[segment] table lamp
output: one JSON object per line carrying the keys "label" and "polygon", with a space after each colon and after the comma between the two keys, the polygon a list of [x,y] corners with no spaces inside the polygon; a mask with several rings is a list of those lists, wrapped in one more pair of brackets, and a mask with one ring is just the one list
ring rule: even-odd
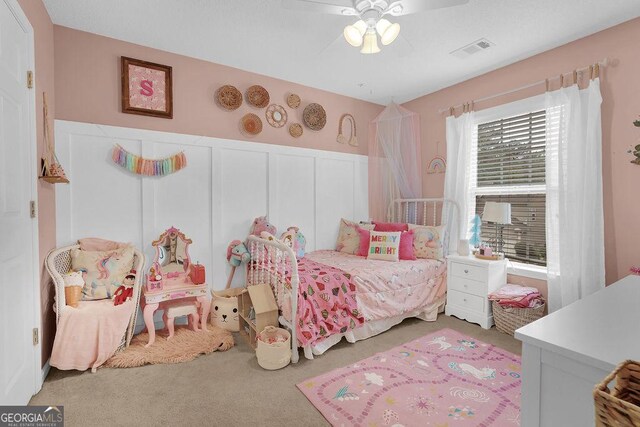
{"label": "table lamp", "polygon": [[510,203],[490,202],[491,201],[485,203],[484,209],[482,215],[482,220],[488,222],[496,224],[496,248],[495,246],[496,253],[503,253],[503,243],[502,234],[504,225],[511,224],[511,207]]}

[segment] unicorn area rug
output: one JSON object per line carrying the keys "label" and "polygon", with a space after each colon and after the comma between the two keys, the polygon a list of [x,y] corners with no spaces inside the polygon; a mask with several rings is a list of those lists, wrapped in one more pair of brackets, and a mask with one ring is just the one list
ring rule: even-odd
{"label": "unicorn area rug", "polygon": [[443,329],[435,333],[418,339],[350,365],[307,380],[297,385],[300,390],[333,426],[392,426],[396,427],[425,426],[514,426],[520,423],[521,364],[519,356],[448,329]]}

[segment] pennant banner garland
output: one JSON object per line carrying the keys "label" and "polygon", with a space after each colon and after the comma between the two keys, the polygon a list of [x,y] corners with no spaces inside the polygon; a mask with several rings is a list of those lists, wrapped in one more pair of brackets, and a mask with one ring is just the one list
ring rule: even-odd
{"label": "pennant banner garland", "polygon": [[127,151],[119,145],[117,143],[113,150],[112,158],[114,162],[133,173],[148,176],[162,176],[170,174],[180,170],[187,166],[187,161],[184,152],[177,153],[167,158],[161,159],[146,159]]}

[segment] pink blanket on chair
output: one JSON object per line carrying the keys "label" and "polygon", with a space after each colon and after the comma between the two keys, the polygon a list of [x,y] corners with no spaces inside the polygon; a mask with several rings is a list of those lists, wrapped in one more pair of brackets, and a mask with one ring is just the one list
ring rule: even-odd
{"label": "pink blanket on chair", "polygon": [[301,346],[317,342],[331,335],[345,332],[363,324],[364,320],[358,309],[355,293],[356,288],[351,279],[351,275],[337,268],[316,262],[304,257],[298,263],[299,284],[297,317],[298,321],[297,337]]}
{"label": "pink blanket on chair", "polygon": [[114,354],[118,348],[126,331],[135,304],[130,300],[115,307],[111,298],[97,301],[80,301],[77,308],[66,306],[63,311],[58,324],[50,361],[50,365],[62,370],[85,370],[91,368],[93,372]]}

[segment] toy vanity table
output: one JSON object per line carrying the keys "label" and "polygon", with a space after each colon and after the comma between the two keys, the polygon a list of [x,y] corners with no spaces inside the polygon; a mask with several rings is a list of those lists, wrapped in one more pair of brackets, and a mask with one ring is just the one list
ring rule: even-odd
{"label": "toy vanity table", "polygon": [[[154,262],[146,279],[141,304],[145,325],[149,335],[149,340],[145,347],[152,345],[155,341],[154,313],[158,310],[164,310],[165,325],[168,317],[166,316],[168,308],[190,305],[196,306],[200,312],[201,330],[207,330],[207,325],[210,308],[210,299],[204,277],[204,272],[200,275],[199,266],[195,266],[191,263],[188,252],[188,247],[193,241],[187,238],[178,229],[171,227],[152,243],[156,250]],[[193,325],[196,331],[198,325]]]}

